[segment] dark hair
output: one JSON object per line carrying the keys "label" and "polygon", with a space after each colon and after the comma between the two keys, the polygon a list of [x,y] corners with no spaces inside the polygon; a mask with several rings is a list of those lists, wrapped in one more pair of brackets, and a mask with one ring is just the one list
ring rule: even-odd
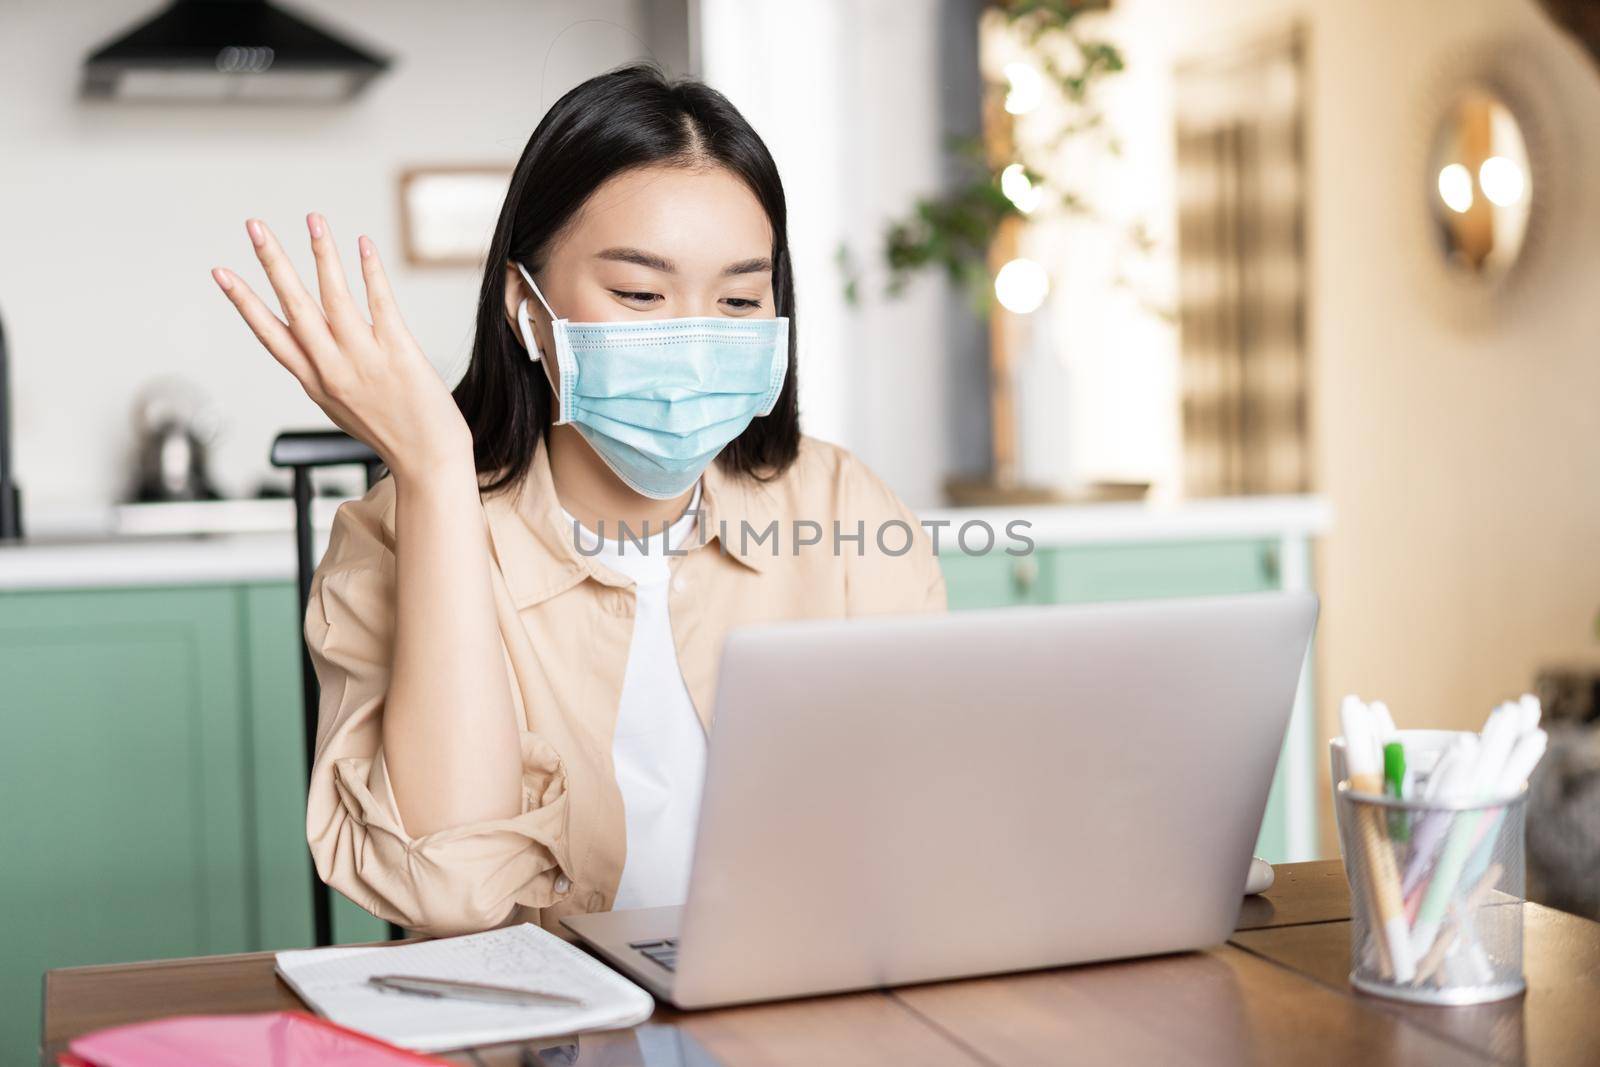
{"label": "dark hair", "polygon": [[642,166],[723,167],[744,181],[763,206],[771,225],[775,315],[790,318],[787,378],[772,412],[752,423],[716,457],[725,470],[762,479],[783,471],[798,455],[800,435],[796,383],[796,319],[792,266],[787,239],[785,199],[777,168],[760,136],[721,93],[692,78],[669,81],[655,64],[642,62],[611,70],[581,83],[555,103],[535,128],[516,166],[488,253],[470,362],[453,395],[472,433],[477,471],[493,475],[482,483],[485,492],[520,484],[553,417],[554,398],[544,371],[528,357],[505,315],[505,264],[519,260],[534,274],[543,266],[551,244],[600,184],[619,173]]}

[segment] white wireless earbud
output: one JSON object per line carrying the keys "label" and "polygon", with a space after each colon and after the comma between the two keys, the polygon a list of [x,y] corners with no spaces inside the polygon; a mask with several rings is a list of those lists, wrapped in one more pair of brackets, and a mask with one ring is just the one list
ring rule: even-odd
{"label": "white wireless earbud", "polygon": [[528,315],[528,300],[524,297],[519,303],[517,310],[517,319],[522,338],[530,360],[535,362],[539,361],[542,357],[532,325]]}

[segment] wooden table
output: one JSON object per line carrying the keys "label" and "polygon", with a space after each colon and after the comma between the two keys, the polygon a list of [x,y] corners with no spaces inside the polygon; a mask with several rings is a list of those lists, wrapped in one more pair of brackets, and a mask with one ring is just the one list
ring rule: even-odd
{"label": "wooden table", "polygon": [[[1313,1064],[1600,1064],[1600,924],[1526,903],[1525,970],[1530,990],[1523,998],[1477,1008],[1424,1008],[1360,995],[1349,988],[1349,900],[1341,864],[1336,861],[1279,866],[1277,884],[1264,897],[1248,899],[1230,943],[1202,952],[697,1013],[658,1009],[651,1024],[678,1026],[727,1065],[957,1065],[1117,1063]],[[97,1028],[180,1012],[236,1012],[302,1008],[293,994],[275,977],[271,952],[184,960],[61,969],[44,975],[43,1063],[50,1064],[72,1036]],[[578,1043],[577,1067],[655,1066],[642,1058],[633,1031],[533,1043],[531,1049]],[[461,1064],[525,1067],[523,1046],[502,1046],[442,1057]]]}

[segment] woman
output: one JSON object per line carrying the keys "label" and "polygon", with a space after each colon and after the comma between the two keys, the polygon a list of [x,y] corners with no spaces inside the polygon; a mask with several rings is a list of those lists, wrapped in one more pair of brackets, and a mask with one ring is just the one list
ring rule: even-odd
{"label": "woman", "polygon": [[453,397],[406,330],[372,241],[358,240],[371,325],[348,292],[334,241],[321,215],[307,216],[321,305],[306,292],[270,230],[253,218],[246,228],[284,313],[282,320],[228,270],[213,275],[259,339],[335,423],[377,451],[390,473],[360,500],[341,505],[313,585],[304,627],[323,692],[306,830],[320,877],[375,915],[436,936],[534,920],[559,933],[562,914],[683,901],[721,640],[730,627],[767,620],[945,609],[945,589],[935,554],[911,511],[847,451],[800,434],[796,397],[794,289],[781,181],[762,140],[719,92],[639,64],[598,76],[568,92],[538,124],[517,164],[488,255],[470,364]]}

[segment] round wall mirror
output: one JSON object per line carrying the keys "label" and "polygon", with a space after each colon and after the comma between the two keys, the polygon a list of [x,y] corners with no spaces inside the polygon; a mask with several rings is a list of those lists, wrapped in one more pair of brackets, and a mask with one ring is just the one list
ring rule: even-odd
{"label": "round wall mirror", "polygon": [[1453,270],[1490,281],[1504,276],[1514,265],[1526,239],[1534,179],[1524,135],[1513,112],[1496,94],[1482,88],[1462,91],[1448,107],[1436,129],[1431,154],[1429,199],[1440,251]]}

